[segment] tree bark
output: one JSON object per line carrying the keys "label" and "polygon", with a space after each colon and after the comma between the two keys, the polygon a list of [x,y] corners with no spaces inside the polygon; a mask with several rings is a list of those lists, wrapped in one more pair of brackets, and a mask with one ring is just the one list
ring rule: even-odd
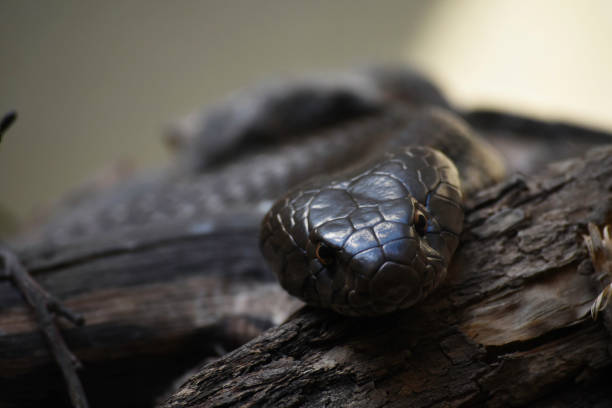
{"label": "tree bark", "polygon": [[564,407],[609,406],[612,402],[608,376],[612,373],[611,313],[609,308],[594,322],[588,314],[590,305],[607,281],[594,272],[582,239],[588,221],[603,225],[612,221],[612,146],[592,149],[585,157],[557,163],[531,178],[516,178],[486,191],[467,204],[466,230],[445,284],[421,304],[408,310],[377,318],[350,318],[308,307],[301,310],[288,321],[202,368],[164,403],[163,407],[278,406],[322,407],[326,406],[377,407],[485,406],[498,407],[528,405]]}

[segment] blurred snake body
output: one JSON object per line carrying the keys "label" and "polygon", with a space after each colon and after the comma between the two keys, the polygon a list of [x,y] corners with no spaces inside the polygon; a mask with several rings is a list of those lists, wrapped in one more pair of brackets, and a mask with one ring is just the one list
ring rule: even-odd
{"label": "blurred snake body", "polygon": [[327,307],[346,315],[377,315],[408,307],[422,300],[444,280],[463,227],[463,198],[506,175],[500,156],[484,139],[477,136],[429,81],[411,70],[378,68],[319,80],[272,85],[246,92],[179,126],[173,139],[178,145],[176,166],[161,172],[129,178],[110,189],[87,187],[61,204],[50,221],[21,239],[26,243],[41,240],[58,245],[142,235],[144,231],[192,226],[205,220],[222,220],[247,210],[259,217],[259,209],[269,208],[271,202],[284,193],[264,217],[259,246],[282,286],[290,293],[313,305]]}
{"label": "blurred snake body", "polygon": [[321,176],[295,188],[275,203],[263,220],[260,241],[263,254],[285,290],[312,305],[329,308],[346,315],[379,315],[410,307],[423,299],[443,281],[463,228],[463,196],[502,176],[503,170],[499,156],[450,113],[437,109],[428,109],[414,115],[414,123],[396,136],[384,141],[385,148],[364,160],[358,160],[347,169],[329,176]]}

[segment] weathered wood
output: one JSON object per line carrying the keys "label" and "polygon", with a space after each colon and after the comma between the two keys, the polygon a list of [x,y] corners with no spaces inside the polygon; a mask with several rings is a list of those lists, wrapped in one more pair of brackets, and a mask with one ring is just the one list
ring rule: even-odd
{"label": "weathered wood", "polygon": [[80,361],[68,348],[60,332],[55,317],[60,316],[74,324],[80,326],[84,324],[83,317],[66,308],[60,301],[48,293],[35,281],[14,252],[3,245],[0,245],[0,259],[3,265],[4,278],[10,281],[21,294],[33,311],[40,330],[46,339],[50,349],[61,371],[67,386],[69,395],[74,408],[88,408],[89,405],[80,380],[76,371],[82,367]]}
{"label": "weathered wood", "polygon": [[[153,225],[132,230],[101,232],[76,244],[53,246],[44,242],[19,251],[19,257],[42,285],[73,309],[84,314],[88,322],[83,329],[62,325],[68,345],[86,366],[81,375],[92,406],[134,406],[147,404],[184,370],[242,344],[283,320],[299,303],[287,297],[263,265],[257,247],[258,214],[253,210],[246,218],[237,214],[209,219],[194,217],[183,225]],[[30,311],[12,286],[0,282],[0,406],[38,405],[43,401],[50,405],[67,400],[64,387]],[[608,135],[573,127],[570,136],[584,142],[568,144],[563,129],[567,128],[499,113],[482,122],[477,115],[466,114],[467,119],[497,141],[514,169],[529,172],[542,162],[580,152],[588,145],[602,142]],[[473,224],[485,243],[493,242],[487,237],[506,225],[510,230],[525,217],[520,211],[492,211],[496,197],[494,193],[488,201],[478,203],[481,219]],[[115,179],[124,179],[120,171],[104,175],[101,180],[73,193],[65,209],[70,218],[76,206],[87,206],[86,201],[93,196],[103,199]],[[274,118],[278,112],[273,106],[264,117],[255,117],[255,127],[265,134],[284,136]],[[244,146],[235,151],[231,148],[224,155],[233,160],[246,159],[252,152]],[[312,126],[311,119],[304,119],[303,98],[294,98],[299,119]],[[522,186],[519,180],[498,193],[508,194]],[[320,146],[336,162],[338,157],[328,143]],[[295,181],[304,175],[299,166],[284,171],[295,175]],[[336,116],[314,104],[315,111],[328,118]],[[358,133],[363,133],[363,123],[356,122],[351,125]],[[385,127],[373,126],[369,133],[384,131]],[[484,223],[488,211],[496,216]],[[329,124],[326,120],[319,124],[324,131]],[[272,150],[278,146],[268,140],[267,146]],[[308,157],[306,151],[299,150],[299,156]],[[340,137],[345,130],[340,126],[337,133]],[[292,127],[292,117],[284,117]],[[110,228],[102,222],[102,231]],[[282,149],[276,155],[285,156]],[[322,136],[314,132],[315,139]]]}
{"label": "weathered wood", "polygon": [[[62,331],[68,345],[83,363],[84,369],[80,372],[91,406],[132,406],[150,403],[179,375],[205,358],[225,353],[284,320],[300,303],[282,292],[269,272],[263,266],[257,247],[258,220],[235,216],[229,221],[217,220],[138,232],[135,236],[110,236],[76,246],[54,248],[41,245],[21,251],[20,255],[41,285],[86,318],[86,326],[77,328],[64,324]],[[50,402],[66,401],[64,387],[30,310],[13,287],[4,281],[0,286],[0,406],[20,406]]]}
{"label": "weathered wood", "polygon": [[600,321],[594,323],[588,315],[589,307],[603,285],[594,273],[581,237],[589,220],[599,225],[612,222],[612,146],[591,150],[585,157],[555,164],[546,171],[524,180],[520,178],[486,191],[468,204],[467,229],[445,285],[418,307],[391,315],[372,319],[346,318],[327,311],[305,308],[290,320],[203,368],[165,402],[164,407],[277,406],[317,407],[322,406],[374,407],[379,406],[415,407],[484,405],[493,407],[518,406],[532,403],[539,406],[609,406],[612,402],[609,384],[612,362],[610,310],[605,311]]}

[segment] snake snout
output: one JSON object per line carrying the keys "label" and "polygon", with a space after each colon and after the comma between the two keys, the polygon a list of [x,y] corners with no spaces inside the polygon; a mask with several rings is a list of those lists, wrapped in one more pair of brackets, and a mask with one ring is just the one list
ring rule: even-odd
{"label": "snake snout", "polygon": [[446,275],[446,268],[457,245],[463,221],[458,175],[455,166],[441,153],[432,149],[415,147],[402,149],[373,163],[368,163],[350,173],[314,181],[299,187],[277,202],[266,216],[262,227],[261,242],[263,254],[276,273],[282,286],[290,293],[313,305],[328,307],[347,315],[377,315],[412,306],[433,290]]}

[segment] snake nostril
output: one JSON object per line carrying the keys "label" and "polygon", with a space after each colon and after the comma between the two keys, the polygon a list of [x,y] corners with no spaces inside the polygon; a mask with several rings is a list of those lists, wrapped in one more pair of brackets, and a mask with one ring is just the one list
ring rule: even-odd
{"label": "snake nostril", "polygon": [[318,260],[325,266],[329,266],[335,262],[335,252],[333,249],[322,243],[318,243],[316,247],[315,254]]}

